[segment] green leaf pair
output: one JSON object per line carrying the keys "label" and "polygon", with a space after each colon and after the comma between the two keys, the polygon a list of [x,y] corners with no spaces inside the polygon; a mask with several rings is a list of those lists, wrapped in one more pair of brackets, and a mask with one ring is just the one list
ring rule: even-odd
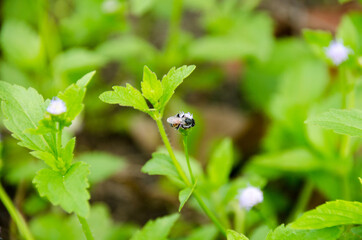
{"label": "green leaf pair", "polygon": [[58,98],[62,100],[66,106],[66,112],[56,116],[51,115],[47,112],[47,108],[50,102],[49,100],[44,101],[43,97],[35,90],[31,88],[27,89],[20,86],[14,85],[4,82],[0,82],[0,91],[1,107],[5,118],[4,123],[7,129],[12,132],[13,137],[19,140],[19,145],[30,149],[33,156],[45,162],[51,169],[43,169],[39,171],[33,181],[37,188],[41,196],[45,196],[55,205],[59,205],[67,212],[75,212],[78,216],[87,217],[89,210],[89,206],[88,202],[89,196],[87,189],[89,185],[87,178],[89,173],[88,164],[81,162],[72,164],[74,147],[75,147],[75,138],[70,139],[67,144],[62,145],[61,140],[61,131],[64,126],[69,126],[76,116],[80,113],[83,108],[82,102],[86,91],[86,87],[95,72],[92,72],[87,74],[76,83],[67,88],[64,92],[58,94]]}
{"label": "green leaf pair", "polygon": [[[150,114],[153,118],[157,118],[153,111],[155,109],[162,116],[163,111],[168,101],[169,101],[175,90],[182,82],[196,67],[192,65],[190,66],[184,66],[176,69],[175,67],[170,70],[167,75],[163,77],[162,81],[158,80],[156,74],[151,71],[147,66],[144,67],[143,78],[141,85],[142,93],[138,90],[128,84],[124,87],[118,86],[114,86],[112,91],[108,91],[101,94],[100,99],[104,102],[111,104],[117,104],[124,106],[132,107],[136,109]],[[152,104],[154,109],[149,109],[146,99]]]}

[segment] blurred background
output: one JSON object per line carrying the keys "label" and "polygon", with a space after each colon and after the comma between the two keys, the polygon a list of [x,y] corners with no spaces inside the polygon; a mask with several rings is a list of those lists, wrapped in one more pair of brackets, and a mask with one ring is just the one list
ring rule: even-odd
{"label": "blurred background", "polygon": [[[335,69],[316,57],[300,35],[305,28],[328,30],[334,34],[344,15],[353,12],[361,12],[361,5],[355,0],[342,5],[336,0],[48,0],[2,0],[1,4],[0,59],[0,80],[37,89],[44,97],[51,98],[89,71],[98,70],[87,91],[84,112],[67,131],[77,137],[76,158],[91,163],[93,171],[91,177],[91,204],[95,206],[98,222],[117,225],[118,239],[127,239],[136,228],[151,219],[177,211],[178,205],[177,192],[165,179],[141,173],[140,169],[162,143],[155,124],[151,118],[133,109],[105,104],[97,97],[112,86],[130,83],[139,89],[144,64],[161,78],[171,67],[194,64],[197,68],[176,91],[167,108],[165,118],[181,111],[193,113],[196,123],[190,137],[190,154],[205,167],[215,146],[225,137],[231,138],[233,143],[234,161],[230,179],[250,173],[256,173],[267,182],[265,189],[266,198],[278,205],[268,212],[276,222],[285,222],[306,179],[313,179],[315,186],[307,208],[312,208],[327,200],[340,198],[339,179],[321,174],[309,175],[313,169],[303,166],[290,171],[250,165],[255,156],[264,153],[277,153],[293,148],[308,148],[315,143],[312,130],[306,128],[304,122],[311,110],[333,102],[332,98],[315,108],[315,102],[323,96],[333,80]],[[32,158],[25,149],[20,147],[2,126],[3,161],[2,181],[17,207],[25,214],[36,236],[50,236],[54,225],[64,223],[66,217],[58,208],[49,213],[50,203],[39,197],[31,182],[37,170],[43,167],[42,163]],[[183,211],[183,229],[191,229],[193,225],[208,223],[207,217],[187,206]],[[0,203],[0,223],[2,234],[10,239],[14,228],[4,207]],[[180,137],[174,129],[165,126],[173,146],[182,151]],[[62,227],[71,231],[71,221]]]}

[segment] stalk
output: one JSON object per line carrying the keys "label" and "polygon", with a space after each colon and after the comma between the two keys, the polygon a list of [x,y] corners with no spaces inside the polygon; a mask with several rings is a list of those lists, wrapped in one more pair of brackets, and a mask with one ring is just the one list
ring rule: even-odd
{"label": "stalk", "polygon": [[21,235],[27,240],[35,240],[30,231],[24,219],[19,212],[15,207],[9,197],[6,193],[1,184],[0,185],[0,199],[8,211],[13,221],[14,221],[18,228]]}
{"label": "stalk", "polygon": [[[165,131],[161,118],[156,118],[155,120],[156,122],[162,139],[174,164],[179,175],[183,181],[188,187],[192,187],[192,185],[186,175],[176,158]],[[222,234],[226,237],[226,231],[222,224],[221,223],[217,218],[213,212],[209,209],[202,199],[201,195],[198,192],[196,188],[193,194],[198,203],[205,213],[212,221],[218,228]]]}
{"label": "stalk", "polygon": [[187,164],[189,172],[193,186],[195,184],[195,180],[192,170],[190,163],[188,151],[188,136],[187,134],[183,134],[183,142],[185,154]]}
{"label": "stalk", "polygon": [[78,215],[77,214],[78,219],[82,226],[82,228],[87,240],[94,240],[94,238],[91,231],[87,221],[86,219]]}

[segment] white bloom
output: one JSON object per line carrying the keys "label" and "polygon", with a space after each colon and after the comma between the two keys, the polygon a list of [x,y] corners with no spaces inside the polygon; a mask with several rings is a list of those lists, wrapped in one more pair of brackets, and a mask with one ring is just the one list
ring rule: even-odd
{"label": "white bloom", "polygon": [[251,186],[249,186],[239,191],[238,199],[241,208],[246,208],[244,209],[249,210],[254,206],[263,201],[263,193],[259,188]]}
{"label": "white bloom", "polygon": [[48,107],[47,108],[47,112],[48,112],[53,115],[59,115],[65,112],[66,112],[67,109],[65,103],[60,99],[56,97],[52,99]]}
{"label": "white bloom", "polygon": [[351,49],[350,49],[345,46],[344,46],[342,42],[335,41],[331,41],[330,45],[329,46],[325,48],[325,52],[328,58],[330,58],[335,65],[340,65],[340,64],[348,59],[348,55],[352,52]]}

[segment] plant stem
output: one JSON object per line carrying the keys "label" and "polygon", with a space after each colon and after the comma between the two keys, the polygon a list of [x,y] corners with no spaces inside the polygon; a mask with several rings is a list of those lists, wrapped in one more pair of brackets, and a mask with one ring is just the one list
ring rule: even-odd
{"label": "plant stem", "polygon": [[163,125],[161,119],[157,119],[156,121],[161,137],[168,152],[179,175],[183,181],[187,186],[192,186],[189,180],[183,170],[181,166],[177,160],[173,152],[171,145],[169,141]]}
{"label": "plant stem", "polygon": [[238,233],[242,233],[244,232],[245,224],[245,209],[239,208],[241,207],[237,204],[233,204],[234,214],[234,227],[235,231],[240,232]]}
{"label": "plant stem", "polygon": [[[155,119],[155,120],[157,124],[161,137],[172,160],[180,177],[188,187],[193,187],[183,170],[181,166],[177,160],[175,156],[172,148],[165,131],[161,118],[160,118]],[[200,206],[206,214],[213,222],[219,229],[221,233],[225,236],[226,236],[226,231],[222,224],[220,222],[216,217],[214,213],[209,209],[202,199],[196,188],[193,194]]]}
{"label": "plant stem", "polygon": [[304,185],[300,193],[300,195],[297,202],[295,207],[294,208],[288,219],[288,222],[291,222],[298,218],[299,215],[304,212],[306,208],[313,191],[314,185],[311,181],[307,180]]}
{"label": "plant stem", "polygon": [[80,223],[81,223],[83,231],[85,235],[87,240],[94,240],[94,238],[91,231],[87,221],[86,219],[78,215],[77,216],[78,218]]}
{"label": "plant stem", "polygon": [[18,211],[14,206],[8,195],[6,193],[1,184],[0,185],[0,197],[1,201],[4,205],[8,211],[11,217],[16,224],[19,230],[21,235],[27,240],[34,240],[34,238],[31,233],[24,219]]}
{"label": "plant stem", "polygon": [[188,168],[192,183],[194,186],[195,180],[192,170],[190,163],[188,151],[188,135],[183,135],[183,142],[185,155]]}

